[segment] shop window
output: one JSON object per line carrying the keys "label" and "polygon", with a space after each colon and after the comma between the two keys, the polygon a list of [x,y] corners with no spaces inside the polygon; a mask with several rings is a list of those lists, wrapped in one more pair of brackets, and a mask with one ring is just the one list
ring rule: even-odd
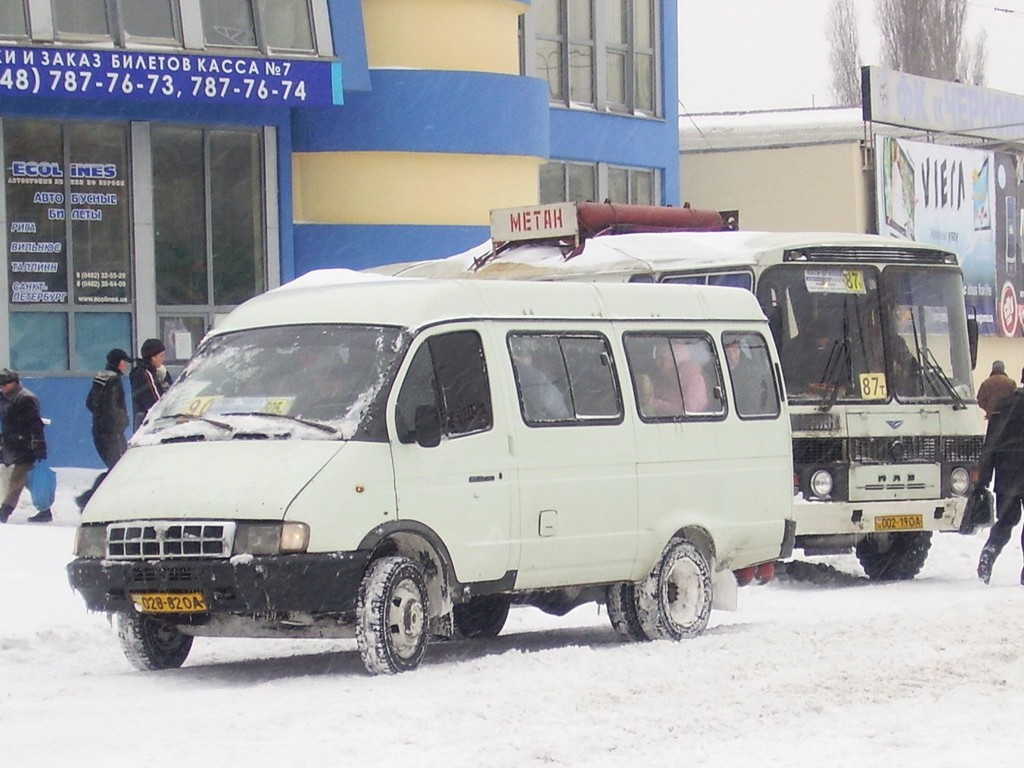
{"label": "shop window", "polygon": [[539,177],[540,182],[539,201],[544,204],[557,202],[606,201],[614,203],[640,205],[658,205],[660,177],[656,169],[616,167],[601,163],[591,164],[553,161],[541,166]]}
{"label": "shop window", "polygon": [[7,1],[0,4],[0,38],[23,38],[28,36],[28,29],[24,3],[20,0]]}
{"label": "shop window", "polygon": [[123,349],[132,354],[132,327],[131,316],[128,312],[118,313],[96,312],[92,313],[79,313],[76,317],[74,368],[78,370],[100,369],[105,366],[106,355],[109,350],[115,348]]}
{"label": "shop window", "polygon": [[67,313],[59,312],[10,312],[9,317],[10,324],[9,335],[11,354],[11,367],[21,372],[32,371],[67,371],[69,366],[68,349],[69,330]]}
{"label": "shop window", "polygon": [[591,106],[599,110],[649,115],[658,115],[657,33],[659,4],[656,0],[535,0],[532,6],[534,32],[532,74],[547,79],[551,102],[568,106]]}
{"label": "shop window", "polygon": [[217,317],[267,288],[266,251],[264,224],[263,141],[258,131],[153,126],[150,133],[153,173],[156,300],[162,335],[171,362],[185,361]]}
{"label": "shop window", "polygon": [[[28,371],[67,371],[71,361],[88,369],[101,365],[106,350],[130,342],[132,281],[130,257],[127,132],[124,124],[7,119],[3,124],[4,164],[9,170],[5,191],[8,224],[7,243],[8,299],[12,320],[9,335],[13,365]],[[110,305],[122,305],[124,312],[110,312]]]}

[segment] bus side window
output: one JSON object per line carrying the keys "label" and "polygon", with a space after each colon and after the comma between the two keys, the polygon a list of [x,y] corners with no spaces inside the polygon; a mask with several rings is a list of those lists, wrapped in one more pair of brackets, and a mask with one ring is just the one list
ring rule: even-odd
{"label": "bus side window", "polygon": [[441,335],[431,338],[417,350],[408,370],[397,400],[396,419],[399,440],[404,443],[414,442],[415,437],[414,426],[417,407],[427,406],[437,408],[440,415],[443,434],[452,437],[490,429],[493,425],[492,404],[482,346],[479,335],[471,331],[461,331]]}
{"label": "bus side window", "polygon": [[740,418],[755,418],[776,417],[781,413],[778,395],[773,376],[773,371],[765,340],[759,333],[723,333],[722,340],[732,386],[734,406]]}

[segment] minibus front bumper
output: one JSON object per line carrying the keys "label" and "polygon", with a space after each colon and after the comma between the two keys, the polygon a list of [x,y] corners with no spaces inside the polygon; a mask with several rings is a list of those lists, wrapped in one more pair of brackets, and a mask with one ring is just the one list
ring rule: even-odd
{"label": "minibus front bumper", "polygon": [[[162,613],[174,613],[172,605],[183,605],[181,613],[192,613],[198,621],[205,615],[221,613],[252,616],[269,616],[292,613],[354,615],[358,590],[371,554],[369,550],[348,552],[235,557],[230,559],[178,559],[118,561],[78,558],[67,564],[70,585],[81,594],[90,610],[112,613],[139,611],[143,595]],[[173,596],[193,596],[182,603]]]}

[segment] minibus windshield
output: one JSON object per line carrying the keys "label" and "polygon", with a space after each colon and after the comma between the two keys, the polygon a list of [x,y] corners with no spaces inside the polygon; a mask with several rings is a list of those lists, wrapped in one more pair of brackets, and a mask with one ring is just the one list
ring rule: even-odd
{"label": "minibus windshield", "polygon": [[356,434],[385,383],[402,347],[402,329],[378,326],[324,324],[257,328],[214,336],[197,351],[174,386],[153,408],[137,442],[200,439],[206,440],[292,436],[307,439],[350,439]]}

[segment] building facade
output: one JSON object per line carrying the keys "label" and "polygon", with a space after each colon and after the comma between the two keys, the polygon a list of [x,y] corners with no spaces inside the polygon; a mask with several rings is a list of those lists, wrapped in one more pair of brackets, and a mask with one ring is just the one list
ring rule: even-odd
{"label": "building facade", "polygon": [[0,136],[5,172],[0,207],[7,257],[1,290],[6,328],[0,335],[0,365],[16,368],[43,403],[54,465],[97,467],[84,400],[92,376],[112,346],[134,351],[149,336],[163,339],[172,370],[184,363],[216,319],[250,297],[317,267],[360,268],[454,253],[486,239],[489,209],[563,200],[678,204],[676,0],[84,0],[25,0],[0,7]]}

